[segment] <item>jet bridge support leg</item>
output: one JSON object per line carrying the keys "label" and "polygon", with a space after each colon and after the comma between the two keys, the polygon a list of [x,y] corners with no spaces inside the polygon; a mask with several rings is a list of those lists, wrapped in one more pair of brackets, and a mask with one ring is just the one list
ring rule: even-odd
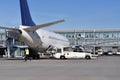
{"label": "jet bridge support leg", "polygon": [[7,58],[8,58],[12,57],[10,55],[10,47],[8,45],[7,50]]}

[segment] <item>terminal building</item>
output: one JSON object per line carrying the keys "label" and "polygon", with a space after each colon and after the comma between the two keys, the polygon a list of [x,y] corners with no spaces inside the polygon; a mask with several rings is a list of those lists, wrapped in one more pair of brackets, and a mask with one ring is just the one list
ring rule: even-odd
{"label": "terminal building", "polygon": [[[89,51],[93,49],[97,50],[101,50],[105,52],[110,51],[116,52],[120,51],[120,29],[104,30],[97,30],[93,29],[95,30],[65,30],[53,31],[64,36],[68,38],[70,42],[70,45],[73,46],[73,45],[82,46],[84,47],[86,51]],[[29,46],[26,46],[23,42],[19,42],[18,39],[18,35],[16,34],[12,34],[12,32],[10,31],[3,30],[5,31],[0,32],[0,55],[4,55],[3,54],[7,57],[20,57],[24,55],[24,49]],[[10,38],[9,36],[13,36],[15,38]]]}
{"label": "terminal building", "polygon": [[114,29],[110,30],[111,29],[107,30],[109,29],[105,30],[97,30],[93,29],[95,30],[71,30],[57,31],[54,32],[61,34],[65,36],[69,39],[70,43],[70,45],[80,45],[84,46],[87,51],[92,50],[94,47],[95,49],[96,50],[101,50],[105,52],[110,51],[116,52],[120,50],[120,29],[116,29],[112,30]]}
{"label": "terminal building", "polygon": [[[12,31],[5,30],[1,30],[0,35],[0,57],[4,57],[3,56],[10,58],[8,57],[21,57],[25,54],[23,52],[26,47],[29,47],[27,46],[22,42],[20,42],[18,41],[19,37],[18,39],[18,34],[16,33],[17,34],[12,33]],[[14,38],[9,38],[12,37]]]}

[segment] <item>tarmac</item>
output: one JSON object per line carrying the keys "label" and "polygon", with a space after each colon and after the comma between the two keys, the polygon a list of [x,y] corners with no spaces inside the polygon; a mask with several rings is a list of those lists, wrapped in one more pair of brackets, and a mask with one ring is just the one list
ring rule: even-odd
{"label": "tarmac", "polygon": [[98,59],[92,60],[78,59],[60,60],[50,59],[46,59],[34,60],[25,62],[24,60],[20,59],[0,59],[0,80],[120,80],[120,56],[105,56],[101,57],[98,57]]}

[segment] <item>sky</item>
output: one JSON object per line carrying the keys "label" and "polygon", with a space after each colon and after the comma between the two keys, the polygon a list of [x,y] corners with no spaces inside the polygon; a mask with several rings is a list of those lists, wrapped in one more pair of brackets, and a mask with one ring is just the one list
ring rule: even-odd
{"label": "sky", "polygon": [[[70,30],[91,29],[120,29],[120,0],[28,0],[30,10],[32,17],[34,21],[37,25],[41,24],[58,20],[63,19],[65,20],[65,22],[51,26],[44,29],[51,30]],[[0,26],[9,26],[7,27],[14,26],[19,27],[20,24],[21,26],[21,17],[20,13],[19,0],[0,0]]]}

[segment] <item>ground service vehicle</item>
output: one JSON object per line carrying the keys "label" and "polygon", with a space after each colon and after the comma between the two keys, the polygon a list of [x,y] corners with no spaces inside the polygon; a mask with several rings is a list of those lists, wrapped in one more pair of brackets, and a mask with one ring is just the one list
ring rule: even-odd
{"label": "ground service vehicle", "polygon": [[76,50],[75,48],[69,47],[62,47],[59,49],[57,49],[56,53],[52,56],[55,58],[62,59],[75,58],[79,58],[88,59],[92,59],[93,57],[94,56],[90,53],[84,52],[85,51]]}

